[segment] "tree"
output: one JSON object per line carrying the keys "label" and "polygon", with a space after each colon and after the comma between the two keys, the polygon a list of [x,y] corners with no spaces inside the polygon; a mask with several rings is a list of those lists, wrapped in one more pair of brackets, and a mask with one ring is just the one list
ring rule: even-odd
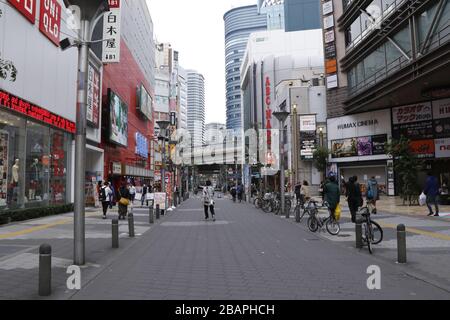
{"label": "tree", "polygon": [[313,157],[314,161],[313,163],[317,170],[322,173],[324,178],[325,178],[328,163],[329,155],[330,157],[330,152],[327,148],[323,147],[320,147],[314,152]]}
{"label": "tree", "polygon": [[399,182],[397,185],[399,186],[399,195],[405,200],[411,200],[411,196],[417,196],[420,192],[420,187],[417,180],[417,175],[423,164],[421,160],[416,157],[412,152],[410,146],[410,140],[403,136],[398,140],[392,139],[385,147],[386,153],[394,159],[394,169],[398,176]]}

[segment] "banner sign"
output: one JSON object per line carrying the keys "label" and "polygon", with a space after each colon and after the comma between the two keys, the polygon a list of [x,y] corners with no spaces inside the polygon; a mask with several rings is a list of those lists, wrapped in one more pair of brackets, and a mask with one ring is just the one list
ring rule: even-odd
{"label": "banner sign", "polygon": [[88,70],[88,78],[87,101],[87,123],[95,128],[99,127],[100,104],[101,92],[101,84],[100,86],[101,77],[100,73],[96,67],[89,63]]}
{"label": "banner sign", "polygon": [[73,134],[75,133],[76,129],[76,124],[73,122],[27,101],[0,89],[0,108],[5,108],[12,111],[16,112],[38,121]]}
{"label": "banner sign", "polygon": [[450,138],[445,138],[447,139],[437,139],[435,140],[435,144],[436,158],[450,158]]}
{"label": "banner sign", "polygon": [[317,115],[303,115],[305,116],[300,116],[300,132],[311,132],[311,131],[315,133],[317,129],[316,116]]}
{"label": "banner sign", "polygon": [[336,140],[332,141],[331,146],[332,144],[332,158],[342,158],[362,156],[366,156],[385,155],[385,146],[388,140],[386,135],[377,135],[375,136],[362,137]]}
{"label": "banner sign", "polygon": [[62,9],[60,5],[57,0],[41,0],[40,9],[40,15],[39,28],[41,32],[57,46],[59,47],[60,35],[60,29]]}
{"label": "banner sign", "polygon": [[406,106],[398,107],[392,109],[393,117],[393,123],[394,125],[432,120],[433,115],[432,114],[432,109],[430,101],[425,103],[420,103]]}
{"label": "banner sign", "polygon": [[136,132],[135,136],[136,144],[136,148],[135,153],[140,156],[146,159],[148,159],[149,148],[148,144],[148,140],[145,136],[138,132]]}
{"label": "banner sign", "polygon": [[121,24],[121,15],[120,0],[109,0],[110,11],[104,14],[103,35],[103,39],[110,39],[103,42],[103,48],[102,63],[116,63],[120,62],[120,50],[121,30],[120,32]]}
{"label": "banner sign", "polygon": [[416,155],[419,158],[433,158],[435,155],[435,141],[431,139],[429,140],[419,140],[411,141],[410,146],[412,153]]}
{"label": "banner sign", "polygon": [[[27,19],[33,24],[35,24],[36,14],[36,0],[8,0],[9,3],[14,7]],[[43,1],[45,0],[40,0]]]}
{"label": "banner sign", "polygon": [[334,28],[333,30],[325,32],[324,35],[325,43],[327,44],[331,42],[333,42],[334,44],[335,39]]}
{"label": "banner sign", "polygon": [[316,131],[311,131],[307,132],[301,132],[300,137],[300,154],[301,160],[305,161],[306,160],[313,160],[313,155],[317,148],[317,138]]}

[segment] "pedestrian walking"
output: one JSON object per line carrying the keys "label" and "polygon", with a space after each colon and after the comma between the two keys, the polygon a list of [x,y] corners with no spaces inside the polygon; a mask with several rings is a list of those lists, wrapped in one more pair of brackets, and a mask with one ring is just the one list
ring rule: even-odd
{"label": "pedestrian walking", "polygon": [[233,202],[236,202],[237,190],[237,188],[233,186],[230,190],[230,193],[232,197]]}
{"label": "pedestrian walking", "polygon": [[337,206],[340,204],[340,189],[334,173],[330,174],[329,181],[325,184],[324,189],[324,201],[328,203],[328,207],[330,211],[330,215],[334,216]]}
{"label": "pedestrian walking", "polygon": [[[427,197],[426,202],[429,212],[428,216],[432,216],[439,217],[439,184],[437,178],[433,176],[434,175],[430,172],[429,171],[428,175],[425,188],[423,192]],[[433,208],[432,207],[434,204],[436,211],[436,213],[433,212]]]}
{"label": "pedestrian walking", "polygon": [[116,205],[117,199],[117,195],[116,190],[113,184],[111,183],[113,182],[109,182],[109,186],[112,192],[112,194],[109,208],[111,209]]}
{"label": "pedestrian walking", "polygon": [[99,195],[99,200],[102,204],[103,212],[103,219],[107,219],[107,214],[108,208],[110,208],[112,196],[113,196],[113,192],[109,186],[109,182],[104,182],[104,183],[100,190]]}
{"label": "pedestrian walking", "polygon": [[237,187],[237,194],[239,202],[242,203],[243,197],[243,188],[242,184],[239,184]]}
{"label": "pedestrian walking", "polygon": [[298,204],[303,204],[302,200],[301,193],[302,184],[299,183],[295,185],[294,191],[296,198],[297,205]]}
{"label": "pedestrian walking", "polygon": [[[147,196],[148,188],[146,184],[144,184],[143,187],[141,202],[141,206],[144,206],[144,201],[146,201]],[[148,200],[147,202],[147,207],[148,205]]]}
{"label": "pedestrian walking", "polygon": [[131,197],[131,201],[133,205],[134,203],[135,198],[136,194],[136,188],[132,183],[129,188],[130,195]]}
{"label": "pedestrian walking", "polygon": [[310,193],[309,187],[309,183],[305,180],[302,184],[300,190],[300,196],[302,203],[303,204],[311,198]]}
{"label": "pedestrian walking", "polygon": [[366,196],[368,204],[369,207],[370,206],[372,214],[377,214],[377,210],[376,205],[377,201],[380,199],[379,192],[379,188],[378,183],[375,177],[373,177],[368,181],[367,186],[367,192]]}
{"label": "pedestrian walking", "polygon": [[123,183],[119,190],[119,220],[121,219],[125,220],[128,212],[128,206],[130,205],[131,195],[129,189],[129,187],[125,184],[127,183]]}
{"label": "pedestrian walking", "polygon": [[351,215],[351,219],[353,223],[356,223],[356,215],[358,210],[362,205],[362,195],[359,183],[357,183],[357,177],[351,177],[346,185],[346,196],[349,208]]}
{"label": "pedestrian walking", "polygon": [[215,205],[214,198],[214,189],[213,189],[211,181],[207,180],[206,185],[203,189],[203,202],[204,206],[205,220],[209,220],[209,210],[211,213],[213,221],[216,221],[215,217],[215,213],[214,206]]}

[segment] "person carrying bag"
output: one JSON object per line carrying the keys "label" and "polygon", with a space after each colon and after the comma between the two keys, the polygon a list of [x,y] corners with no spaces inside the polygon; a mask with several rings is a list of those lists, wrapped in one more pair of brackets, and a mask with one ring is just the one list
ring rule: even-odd
{"label": "person carrying bag", "polygon": [[131,195],[128,188],[126,184],[123,184],[121,188],[119,190],[119,198],[120,196],[119,205],[119,220],[121,219],[125,220],[128,212],[128,206],[130,205],[131,201]]}

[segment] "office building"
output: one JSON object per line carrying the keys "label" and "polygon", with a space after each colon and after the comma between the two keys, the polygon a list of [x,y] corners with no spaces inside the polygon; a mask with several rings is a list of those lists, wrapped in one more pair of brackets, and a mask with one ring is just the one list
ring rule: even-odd
{"label": "office building", "polygon": [[203,75],[193,70],[187,70],[187,118],[188,130],[191,136],[193,146],[203,146],[204,142],[205,124],[205,80]]}

